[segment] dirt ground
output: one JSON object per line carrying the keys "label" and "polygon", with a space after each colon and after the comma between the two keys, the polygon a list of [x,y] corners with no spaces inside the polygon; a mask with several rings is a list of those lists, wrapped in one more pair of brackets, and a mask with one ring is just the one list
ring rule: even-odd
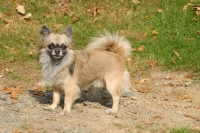
{"label": "dirt ground", "polygon": [[87,92],[82,92],[82,97],[74,103],[73,107],[70,114],[66,116],[59,115],[63,107],[63,98],[60,106],[55,111],[49,111],[42,109],[46,104],[50,104],[52,100],[52,93],[50,89],[38,87],[35,84],[41,80],[39,67],[34,67],[36,62],[32,64],[27,64],[16,67],[16,65],[4,65],[0,67],[0,132],[5,133],[39,133],[43,132],[48,133],[115,133],[150,133],[159,132],[166,133],[171,131],[169,129],[175,128],[188,127],[200,131],[200,84],[199,80],[195,79],[192,74],[185,72],[181,72],[161,71],[157,68],[153,69],[145,76],[136,74],[132,78],[132,90],[137,98],[138,99],[122,97],[120,104],[120,109],[118,113],[114,115],[109,115],[105,113],[106,109],[111,107],[112,103],[111,97],[105,90],[101,89],[94,90]]}

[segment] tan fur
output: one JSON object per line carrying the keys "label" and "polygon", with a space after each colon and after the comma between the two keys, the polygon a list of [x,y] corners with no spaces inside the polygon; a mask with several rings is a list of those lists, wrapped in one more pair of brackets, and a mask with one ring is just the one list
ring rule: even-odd
{"label": "tan fur", "polygon": [[[52,86],[53,92],[53,103],[50,105],[45,107],[45,109],[49,109],[51,110],[56,108],[60,101],[60,96],[63,89],[65,94],[64,107],[62,114],[66,114],[70,112],[71,106],[75,99],[79,98],[82,89],[87,88],[91,86],[98,87],[106,87],[110,93],[113,99],[113,104],[112,109],[107,111],[109,113],[114,113],[118,111],[119,102],[120,98],[123,93],[130,92],[130,77],[128,72],[126,68],[126,59],[130,56],[131,48],[130,44],[124,37],[120,37],[116,34],[112,35],[106,32],[105,34],[95,38],[92,41],[85,50],[74,50],[72,42],[72,38],[69,37],[70,34],[59,34],[49,33],[46,35],[42,28],[41,32],[40,55],[40,62],[42,65],[42,70],[44,81],[48,84]],[[48,54],[46,54],[46,50],[49,43],[52,42],[59,45],[63,43],[68,46],[67,50],[67,55],[64,56],[60,64],[56,66],[51,66],[51,60]],[[70,67],[73,68],[73,72],[70,73]],[[74,62],[74,66],[72,65]]]}

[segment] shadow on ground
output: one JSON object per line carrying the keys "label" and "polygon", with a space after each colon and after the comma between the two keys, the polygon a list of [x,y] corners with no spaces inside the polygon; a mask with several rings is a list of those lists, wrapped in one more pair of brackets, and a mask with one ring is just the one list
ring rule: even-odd
{"label": "shadow on ground", "polygon": [[[79,103],[88,104],[90,102],[97,102],[101,104],[103,106],[107,107],[111,107],[112,103],[112,99],[110,94],[104,89],[99,89],[99,90],[82,91],[81,93],[81,97],[75,101],[75,103]],[[35,90],[29,90],[29,94],[34,98],[41,104],[51,104],[53,99],[53,92],[51,91],[44,91],[46,92]],[[61,101],[59,106],[64,107],[64,94],[62,94],[61,99]]]}

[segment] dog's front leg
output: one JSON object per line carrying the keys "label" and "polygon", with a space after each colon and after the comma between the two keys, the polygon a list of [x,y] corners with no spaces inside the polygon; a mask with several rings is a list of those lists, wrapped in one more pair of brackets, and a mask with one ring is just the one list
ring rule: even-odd
{"label": "dog's front leg", "polygon": [[71,85],[71,87],[64,89],[65,93],[64,108],[62,112],[61,113],[62,115],[66,115],[66,114],[70,113],[71,108],[74,101],[75,100],[78,98],[79,98],[80,91],[78,86],[77,86],[72,87]]}
{"label": "dog's front leg", "polygon": [[53,101],[51,105],[48,105],[44,107],[44,109],[49,110],[55,110],[53,109],[57,108],[58,104],[60,103],[61,91],[62,90],[57,89],[53,89]]}

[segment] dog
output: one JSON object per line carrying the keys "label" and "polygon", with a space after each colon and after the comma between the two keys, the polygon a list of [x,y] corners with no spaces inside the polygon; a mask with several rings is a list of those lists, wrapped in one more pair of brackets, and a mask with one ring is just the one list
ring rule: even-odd
{"label": "dog", "polygon": [[107,113],[115,113],[118,111],[120,98],[122,95],[131,96],[134,94],[130,91],[130,76],[128,71],[126,67],[126,60],[130,57],[132,48],[131,47],[131,43],[123,37],[117,34],[111,34],[105,30],[105,33],[93,38],[87,47],[83,50],[75,50],[72,32],[72,27],[68,26],[64,32],[60,34],[56,34],[50,31],[50,29],[45,25],[43,25],[40,30],[39,57],[39,63],[41,64],[42,70],[41,70],[44,82],[52,87],[53,93],[53,100],[52,104],[44,107],[44,109],[49,110],[54,110],[58,106],[62,92],[64,92],[65,96],[64,101],[64,108],[61,113],[65,115],[69,113],[73,103],[76,99],[80,97],[81,91],[82,90],[92,86],[93,88],[98,87],[106,88],[111,95],[113,100],[113,104],[111,109],[106,110]]}

